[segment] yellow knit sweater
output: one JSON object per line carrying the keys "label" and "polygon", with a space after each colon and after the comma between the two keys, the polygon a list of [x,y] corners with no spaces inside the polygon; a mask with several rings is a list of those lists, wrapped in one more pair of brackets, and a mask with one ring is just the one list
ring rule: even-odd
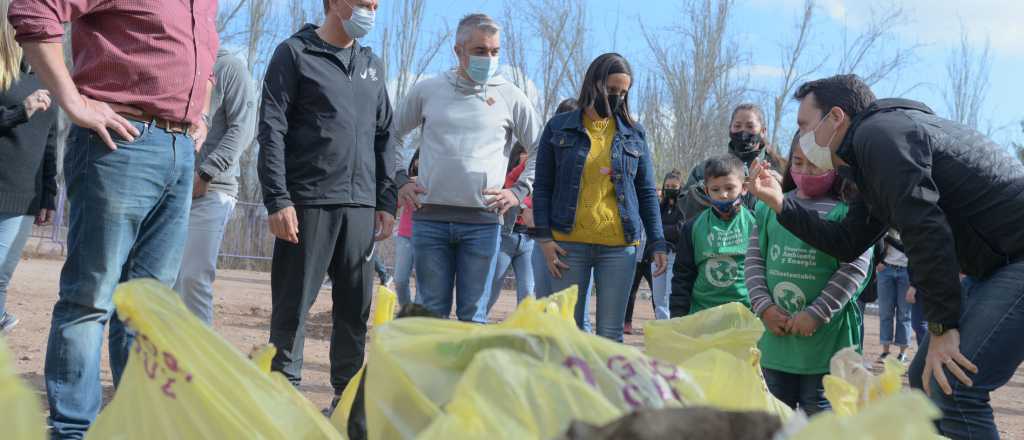
{"label": "yellow knit sweater", "polygon": [[583,171],[577,205],[575,221],[571,234],[564,234],[554,230],[553,236],[555,240],[560,241],[611,246],[626,246],[626,243],[614,186],[612,179],[611,149],[616,130],[614,118],[595,121],[584,115],[584,123],[591,145]]}

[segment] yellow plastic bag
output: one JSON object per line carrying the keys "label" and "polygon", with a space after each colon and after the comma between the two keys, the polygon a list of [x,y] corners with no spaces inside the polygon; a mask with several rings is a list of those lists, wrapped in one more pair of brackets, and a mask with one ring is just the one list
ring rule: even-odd
{"label": "yellow plastic bag", "polygon": [[[341,394],[338,404],[330,418],[331,423],[343,436],[347,438],[348,426],[348,421],[360,383],[366,366],[362,366],[349,382]],[[394,309],[397,304],[397,294],[383,286],[379,286],[374,297],[375,308],[372,321],[374,330],[394,319]]]}
{"label": "yellow plastic bag", "polygon": [[777,415],[784,422],[793,415],[793,410],[773,396],[768,389],[759,366],[738,359],[733,355],[717,349],[710,349],[686,360],[678,365],[700,385],[705,394],[707,405],[720,409],[734,411],[764,411]]}
{"label": "yellow plastic bag", "polygon": [[14,440],[43,440],[46,436],[46,422],[41,410],[40,403],[34,391],[21,380],[15,368],[13,360],[2,338],[0,338],[0,425],[3,431],[3,438],[8,438]]}
{"label": "yellow plastic bag", "polygon": [[[375,330],[368,358],[366,374],[366,409],[369,438],[374,439],[412,439],[428,428],[437,418],[445,415],[445,408],[452,401],[457,385],[480,351],[496,348],[511,350],[546,365],[561,367],[581,380],[622,412],[645,407],[668,407],[703,401],[703,394],[698,386],[677,367],[645,356],[637,349],[579,331],[560,305],[575,305],[576,289],[572,289],[541,300],[527,299],[504,323],[488,326],[426,318],[399,319]],[[484,414],[480,417],[526,418],[522,415]],[[512,368],[508,369],[496,374],[513,375]]]}
{"label": "yellow plastic bag", "polygon": [[436,419],[416,438],[423,440],[473,439],[490,440],[497,438],[522,439],[542,439],[553,438],[565,432],[571,422],[578,420],[600,425],[610,422],[626,413],[623,409],[612,404],[598,391],[560,365],[544,363],[519,352],[497,348],[479,351],[456,386],[451,400],[445,408],[446,414]]}
{"label": "yellow plastic bag", "polygon": [[807,426],[789,438],[793,440],[904,440],[937,439],[942,438],[937,434],[933,421],[939,418],[941,413],[928,399],[924,394],[918,391],[908,391],[884,397],[866,406],[858,414],[851,416],[844,416],[836,412],[823,412],[812,418]]}
{"label": "yellow plastic bag", "polygon": [[648,322],[645,331],[646,352],[650,356],[677,364],[695,379],[704,391],[709,405],[726,410],[758,410],[776,414],[784,421],[794,414],[792,410],[773,396],[766,386],[760,366],[760,356],[756,346],[764,331],[763,323],[741,303],[729,303],[688,316],[668,320]]}
{"label": "yellow plastic bag", "polygon": [[[295,390],[282,375],[263,370],[187,311],[176,293],[154,280],[137,280],[119,285],[113,299],[120,316],[135,333],[136,337],[121,383],[114,397],[87,434],[91,439],[321,439],[339,439],[340,435],[311,403]],[[265,366],[270,352],[264,351],[254,357]]]}
{"label": "yellow plastic bag", "polygon": [[709,349],[715,349],[727,352],[742,360],[753,362],[758,356],[756,346],[765,329],[760,320],[746,307],[739,303],[730,303],[709,309],[684,317],[667,320],[649,321],[645,327],[645,343],[646,351],[650,356],[678,364]]}
{"label": "yellow plastic bag", "polygon": [[886,359],[883,373],[877,376],[873,375],[864,364],[863,356],[850,347],[837,352],[833,357],[830,363],[830,374],[823,378],[825,394],[835,412],[841,416],[851,416],[870,403],[884,397],[896,394],[902,389],[902,376],[907,369],[894,359]]}

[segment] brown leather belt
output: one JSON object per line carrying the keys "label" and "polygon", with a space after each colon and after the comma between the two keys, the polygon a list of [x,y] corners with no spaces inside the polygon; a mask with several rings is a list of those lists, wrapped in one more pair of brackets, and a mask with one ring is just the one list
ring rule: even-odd
{"label": "brown leather belt", "polygon": [[128,119],[148,124],[152,123],[155,127],[171,133],[189,134],[191,127],[190,123],[172,121],[147,114],[132,114],[119,112],[120,115]]}

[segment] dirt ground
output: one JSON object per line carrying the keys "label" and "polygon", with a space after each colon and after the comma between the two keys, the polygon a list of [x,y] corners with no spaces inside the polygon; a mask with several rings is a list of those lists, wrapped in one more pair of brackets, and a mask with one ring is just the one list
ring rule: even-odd
{"label": "dirt ground", "polygon": [[[29,259],[21,262],[9,288],[7,302],[8,310],[20,318],[21,322],[7,338],[22,376],[39,390],[41,400],[45,401],[42,375],[51,310],[57,295],[58,278],[63,261],[44,259]],[[226,270],[220,272],[215,286],[215,330],[244,353],[268,340],[271,304],[270,299],[269,274],[253,272]],[[330,293],[326,288],[312,310],[311,325],[306,342],[304,376],[301,391],[320,408],[328,405],[333,390],[329,384],[328,339],[330,332]],[[1002,436],[1007,439],[1024,438],[1024,368],[1010,382],[991,397]],[[869,315],[867,319],[867,341],[865,349],[869,359],[876,359],[879,353],[877,317]],[[497,304],[491,319],[501,320],[514,308],[515,294],[506,290]],[[648,300],[638,300],[634,328],[642,328],[644,322],[654,317]],[[105,347],[102,372],[105,394],[108,400],[113,392]],[[639,335],[626,337],[627,344],[642,347],[644,339]]]}

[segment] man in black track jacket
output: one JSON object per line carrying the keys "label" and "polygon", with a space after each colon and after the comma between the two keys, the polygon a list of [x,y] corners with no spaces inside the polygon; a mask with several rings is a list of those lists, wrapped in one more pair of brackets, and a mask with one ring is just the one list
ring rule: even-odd
{"label": "man in black track jacket", "polygon": [[[867,85],[854,75],[840,75],[803,84],[794,97],[801,102],[797,120],[801,132],[800,147],[818,167],[835,167],[857,184],[861,196],[851,202],[849,213],[842,222],[827,222],[783,196],[777,181],[758,167],[751,172],[748,188],[777,212],[779,222],[804,241],[847,262],[862,253],[891,226],[900,232],[909,260],[912,284],[918,288],[930,333],[911,366],[910,378],[912,386],[924,388],[944,413],[940,425],[943,434],[953,438],[998,438],[988,394],[1007,383],[1024,359],[1024,235],[1024,166],[1004,149],[971,128],[938,117],[922,103],[900,99],[876,100]],[[966,273],[972,280],[970,290],[963,291],[958,274]]]}
{"label": "man in black track jacket", "polygon": [[307,25],[278,46],[268,66],[263,89],[258,138],[260,144],[259,173],[271,231],[276,237],[271,276],[273,301],[270,340],[278,349],[271,368],[284,374],[294,385],[300,382],[306,319],[328,271],[332,276],[333,320],[330,345],[331,384],[338,396],[362,364],[373,281],[373,244],[391,235],[398,192],[390,179],[388,146],[392,113],[385,85],[385,71],[379,58],[356,41],[372,28],[377,0],[328,0],[323,26]]}

